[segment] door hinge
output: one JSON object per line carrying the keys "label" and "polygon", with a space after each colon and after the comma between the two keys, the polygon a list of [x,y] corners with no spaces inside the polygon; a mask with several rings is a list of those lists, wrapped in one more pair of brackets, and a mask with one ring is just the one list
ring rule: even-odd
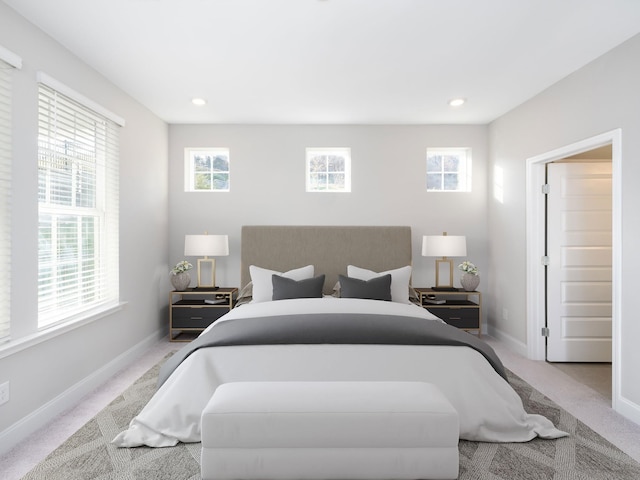
{"label": "door hinge", "polygon": [[550,262],[549,258],[550,257],[545,255],[541,257],[541,264],[544,266],[548,266]]}
{"label": "door hinge", "polygon": [[541,190],[544,195],[545,193],[545,195],[550,193],[550,185],[548,184],[544,184],[541,186]]}
{"label": "door hinge", "polygon": [[541,335],[544,337],[549,337],[549,328],[547,327],[542,327],[541,331]]}

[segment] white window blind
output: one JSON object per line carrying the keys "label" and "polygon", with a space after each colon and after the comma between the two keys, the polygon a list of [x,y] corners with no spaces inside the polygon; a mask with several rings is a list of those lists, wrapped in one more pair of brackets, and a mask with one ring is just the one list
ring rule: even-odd
{"label": "white window blind", "polygon": [[10,331],[10,295],[11,239],[10,235],[11,229],[10,191],[11,187],[11,87],[11,79],[13,67],[0,59],[0,340],[8,338]]}
{"label": "white window blind", "polygon": [[59,322],[82,317],[96,310],[116,305],[119,299],[118,239],[119,183],[118,126],[114,121],[41,82],[39,87],[38,192],[39,209],[38,296],[38,327],[43,328]]}

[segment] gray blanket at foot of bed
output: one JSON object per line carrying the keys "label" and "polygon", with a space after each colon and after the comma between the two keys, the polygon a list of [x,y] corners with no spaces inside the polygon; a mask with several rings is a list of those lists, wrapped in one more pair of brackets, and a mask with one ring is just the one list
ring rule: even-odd
{"label": "gray blanket at foot of bed", "polygon": [[195,351],[201,348],[213,348],[221,346],[307,344],[365,344],[388,345],[432,345],[465,346],[472,348],[482,354],[503,378],[507,379],[504,367],[492,348],[488,344],[466,332],[441,322],[403,316],[333,313],[287,315],[247,318],[219,321],[209,330],[174,354],[161,368],[158,381],[158,387],[162,385],[180,363]]}

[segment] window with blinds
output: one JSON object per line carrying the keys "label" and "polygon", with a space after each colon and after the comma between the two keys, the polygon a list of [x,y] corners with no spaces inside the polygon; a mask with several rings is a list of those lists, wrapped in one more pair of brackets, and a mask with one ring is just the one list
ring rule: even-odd
{"label": "window with blinds", "polygon": [[11,182],[11,79],[13,67],[0,59],[0,341],[9,337],[10,331],[10,292],[11,240],[10,236],[11,228],[10,192]]}
{"label": "window with blinds", "polygon": [[57,323],[83,317],[96,310],[117,304],[119,295],[118,244],[118,170],[118,126],[115,122],[41,82],[39,86],[38,173],[39,227],[38,232],[38,327],[42,329]]}

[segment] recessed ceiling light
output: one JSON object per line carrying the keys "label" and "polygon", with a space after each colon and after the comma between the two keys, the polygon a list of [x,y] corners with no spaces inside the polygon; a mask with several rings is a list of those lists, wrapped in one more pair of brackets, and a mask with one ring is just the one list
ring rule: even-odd
{"label": "recessed ceiling light", "polygon": [[207,102],[205,99],[201,98],[193,98],[191,101],[193,102],[191,103],[197,106],[203,106],[207,104]]}
{"label": "recessed ceiling light", "polygon": [[455,107],[463,105],[466,101],[466,99],[462,98],[454,98],[450,100],[449,101],[449,105],[453,107]]}

